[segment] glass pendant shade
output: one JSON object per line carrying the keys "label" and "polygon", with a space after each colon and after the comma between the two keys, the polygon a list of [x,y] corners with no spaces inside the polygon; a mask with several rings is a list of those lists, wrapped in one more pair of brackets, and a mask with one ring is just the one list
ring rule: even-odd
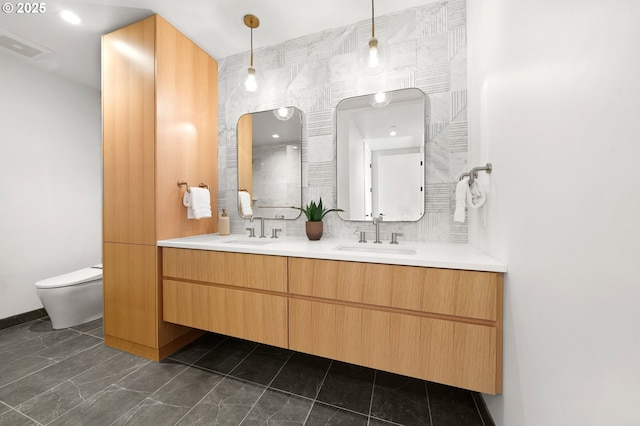
{"label": "glass pendant shade", "polygon": [[358,56],[359,67],[366,75],[378,75],[385,69],[388,63],[389,55],[389,49],[387,44],[381,40],[373,37],[359,49]]}
{"label": "glass pendant shade", "polygon": [[249,92],[256,92],[258,86],[256,76],[256,71],[254,67],[250,66],[247,69],[247,74],[244,83],[245,90]]}
{"label": "glass pendant shade", "polygon": [[264,82],[262,72],[257,68],[250,65],[246,65],[241,67],[237,74],[237,82],[239,89],[249,95],[254,95],[258,93],[261,87]]}
{"label": "glass pendant shade", "polygon": [[358,52],[358,58],[359,68],[367,75],[373,76],[378,75],[385,69],[389,60],[390,53],[387,44],[383,41],[376,38],[375,33],[375,17],[374,0],[371,0],[371,37],[367,43],[362,45]]}
{"label": "glass pendant shade", "polygon": [[256,69],[253,64],[253,29],[258,28],[260,22],[258,18],[250,13],[244,16],[243,20],[246,26],[250,29],[251,40],[250,51],[250,62],[248,67],[243,67],[241,70],[239,75],[240,83],[247,93],[254,94],[258,89],[259,76]]}

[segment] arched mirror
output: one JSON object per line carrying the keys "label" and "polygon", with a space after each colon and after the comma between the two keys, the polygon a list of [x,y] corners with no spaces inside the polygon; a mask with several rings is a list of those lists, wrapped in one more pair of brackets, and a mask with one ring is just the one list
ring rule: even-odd
{"label": "arched mirror", "polygon": [[337,190],[337,207],[343,209],[339,214],[343,220],[366,221],[383,214],[384,221],[417,221],[424,215],[424,168],[426,105],[424,92],[415,88],[411,88],[350,98],[341,101],[336,108]]}
{"label": "arched mirror", "polygon": [[243,218],[258,216],[267,218],[296,219],[302,212],[291,208],[291,206],[300,206],[302,201],[301,170],[302,112],[294,107],[286,107],[277,109],[247,114],[240,117],[237,127],[238,165],[238,211]]}

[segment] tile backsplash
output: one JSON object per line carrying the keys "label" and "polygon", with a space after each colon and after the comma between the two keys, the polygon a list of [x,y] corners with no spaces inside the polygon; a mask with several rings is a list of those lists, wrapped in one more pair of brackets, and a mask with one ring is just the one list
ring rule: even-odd
{"label": "tile backsplash", "polygon": [[[335,107],[344,98],[377,92],[412,87],[420,88],[427,96],[425,215],[417,222],[383,222],[380,227],[383,238],[388,239],[391,232],[404,232],[404,240],[443,242],[467,242],[467,223],[452,222],[455,203],[454,189],[460,174],[467,171],[467,143],[466,28],[466,0],[451,0],[434,2],[396,13],[376,17],[376,36],[389,44],[391,57],[384,73],[377,77],[367,76],[358,69],[357,51],[370,39],[371,29],[369,20],[343,27],[308,35],[254,51],[254,65],[262,75],[258,94],[248,96],[240,85],[241,69],[249,64],[249,52],[219,59],[219,205],[230,213],[232,234],[243,234],[249,223],[237,214],[237,159],[236,124],[242,114],[296,105],[303,113],[302,168],[303,205],[321,196],[329,208],[336,205]],[[333,212],[325,218],[324,237],[357,238],[357,231],[373,232],[373,225],[369,222],[346,222]],[[301,216],[296,220],[279,221],[276,227],[273,220],[266,220],[267,230],[273,227],[283,228],[282,235],[304,236],[305,217]]]}

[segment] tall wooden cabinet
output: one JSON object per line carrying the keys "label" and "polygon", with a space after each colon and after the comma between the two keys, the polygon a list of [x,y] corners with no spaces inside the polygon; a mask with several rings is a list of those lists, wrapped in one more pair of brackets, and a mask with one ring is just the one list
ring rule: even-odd
{"label": "tall wooden cabinet", "polygon": [[[217,62],[159,16],[155,15],[103,36],[102,49],[103,154],[104,168],[103,229],[104,332],[107,345],[156,360],[161,359],[196,337],[201,332],[162,321],[161,253],[156,244],[157,240],[217,232]],[[178,187],[177,180],[183,180],[194,186],[204,183],[209,186],[211,194],[212,219],[188,220],[186,210],[182,203],[185,187]]]}

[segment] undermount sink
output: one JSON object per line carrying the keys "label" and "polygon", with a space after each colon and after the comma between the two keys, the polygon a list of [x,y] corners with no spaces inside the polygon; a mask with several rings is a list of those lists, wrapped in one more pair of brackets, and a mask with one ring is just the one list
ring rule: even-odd
{"label": "undermount sink", "polygon": [[256,240],[231,240],[229,241],[224,241],[225,244],[229,244],[248,245],[264,245],[272,243],[272,241]]}
{"label": "undermount sink", "polygon": [[417,253],[415,249],[410,247],[394,246],[385,245],[383,246],[378,245],[374,246],[372,245],[365,244],[361,245],[339,245],[333,248],[335,250],[355,252],[377,254],[375,253],[384,254],[393,254],[412,255],[416,255]]}

